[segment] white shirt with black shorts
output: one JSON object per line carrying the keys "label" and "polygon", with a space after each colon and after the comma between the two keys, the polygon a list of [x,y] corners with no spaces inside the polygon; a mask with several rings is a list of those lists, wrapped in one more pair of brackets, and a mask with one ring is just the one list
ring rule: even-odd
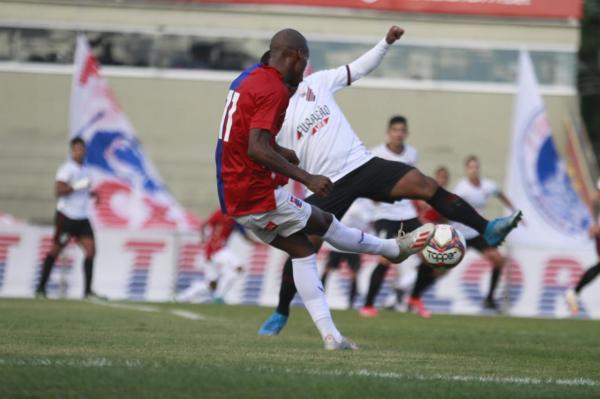
{"label": "white shirt with black shorts", "polygon": [[333,69],[316,72],[303,80],[289,102],[284,123],[277,137],[277,143],[282,146],[294,150],[300,160],[300,167],[312,174],[328,176],[334,183],[333,193],[327,197],[319,197],[310,193],[305,201],[335,215],[338,219],[342,218],[355,199],[362,197],[389,203],[395,202],[390,196],[391,190],[398,180],[414,167],[404,163],[394,162],[373,156],[356,134],[335,100],[335,93],[367,74],[377,67],[383,58],[389,47],[384,38],[377,45],[350,64]]}
{"label": "white shirt with black shorts", "polygon": [[[93,231],[88,217],[89,209],[90,190],[89,187],[80,189],[63,196],[59,197],[56,208],[54,242],[61,245],[65,245],[71,237],[76,238],[84,236],[93,237]],[[76,183],[86,179],[90,179],[89,171],[85,165],[81,165],[72,160],[68,160],[58,169],[55,181],[62,182],[72,187]]]}

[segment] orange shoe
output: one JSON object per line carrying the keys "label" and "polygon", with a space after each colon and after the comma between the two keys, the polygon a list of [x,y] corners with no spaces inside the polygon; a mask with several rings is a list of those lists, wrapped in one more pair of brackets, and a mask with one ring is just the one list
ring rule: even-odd
{"label": "orange shoe", "polygon": [[377,317],[378,315],[378,310],[373,306],[363,306],[363,307],[359,309],[359,314],[364,317],[368,317],[370,318]]}
{"label": "orange shoe", "polygon": [[408,301],[408,306],[409,310],[414,310],[420,317],[425,318],[430,318],[431,316],[431,312],[426,308],[424,304],[420,298],[413,297],[411,296]]}

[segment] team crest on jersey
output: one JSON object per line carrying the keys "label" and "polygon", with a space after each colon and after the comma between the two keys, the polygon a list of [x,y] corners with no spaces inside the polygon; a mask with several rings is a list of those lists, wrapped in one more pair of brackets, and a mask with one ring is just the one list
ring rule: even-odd
{"label": "team crest on jersey", "polygon": [[558,230],[569,234],[580,235],[585,233],[591,224],[591,215],[574,189],[564,163],[560,158],[555,146],[550,126],[543,108],[533,116],[525,132],[521,136],[522,144],[520,148],[519,161],[522,169],[525,173],[525,191],[535,205],[535,208],[545,220],[549,224]]}
{"label": "team crest on jersey", "polygon": [[305,97],[306,101],[310,102],[314,102],[316,99],[316,97],[314,93],[310,87],[308,87],[307,91],[301,95]]}
{"label": "team crest on jersey", "polygon": [[331,112],[327,105],[321,105],[323,106],[318,106],[316,110],[300,124],[297,129],[297,139],[300,140],[304,135],[309,134],[314,135],[324,126],[329,122]]}

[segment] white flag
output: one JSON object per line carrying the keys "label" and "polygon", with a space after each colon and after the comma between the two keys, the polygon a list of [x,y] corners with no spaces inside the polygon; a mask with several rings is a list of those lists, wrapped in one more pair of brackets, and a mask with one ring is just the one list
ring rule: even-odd
{"label": "white flag", "polygon": [[92,173],[93,189],[99,193],[100,201],[94,208],[93,219],[96,226],[102,227],[140,229],[167,229],[188,230],[198,227],[198,219],[181,207],[169,192],[149,158],[145,155],[132,126],[118,104],[114,95],[107,82],[100,74],[100,66],[90,49],[85,37],[81,34],[77,39],[70,108],[70,138],[79,137],[85,140],[87,147],[86,163]]}
{"label": "white flag", "polygon": [[562,248],[587,248],[592,245],[587,233],[592,221],[590,212],[574,189],[567,173],[565,164],[561,159],[556,147],[529,53],[524,50],[520,52],[518,78],[518,90],[515,101],[513,117],[512,134],[507,179],[507,192],[516,208],[523,210],[525,223],[509,235],[509,243],[522,246],[557,249]]}

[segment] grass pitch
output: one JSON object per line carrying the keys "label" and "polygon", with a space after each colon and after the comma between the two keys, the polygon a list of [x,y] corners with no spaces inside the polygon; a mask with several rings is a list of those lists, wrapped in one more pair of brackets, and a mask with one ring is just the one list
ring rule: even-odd
{"label": "grass pitch", "polygon": [[80,301],[5,300],[0,300],[0,398],[341,398],[345,399],[360,398],[596,398],[600,398],[600,322],[584,320],[546,320],[497,317],[470,317],[435,315],[428,321],[412,315],[384,311],[377,319],[362,319],[354,312],[333,312],[340,330],[357,342],[361,348],[358,352],[325,352],[317,333],[304,309],[294,307],[290,323],[279,337],[259,337],[256,332],[260,324],[270,313],[271,309],[246,306],[111,303],[101,305]]}

